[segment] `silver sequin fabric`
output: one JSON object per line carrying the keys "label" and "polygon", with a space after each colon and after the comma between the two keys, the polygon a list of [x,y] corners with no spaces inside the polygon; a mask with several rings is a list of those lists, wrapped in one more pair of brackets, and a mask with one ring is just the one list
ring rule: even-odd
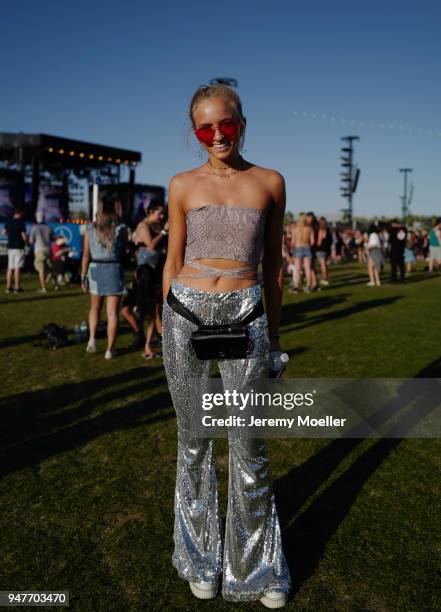
{"label": "silver sequin fabric", "polygon": [[[172,561],[180,576],[188,581],[221,584],[224,599],[235,601],[250,601],[259,599],[270,590],[286,592],[290,589],[290,575],[282,548],[280,528],[272,488],[270,467],[264,441],[260,439],[246,439],[231,433],[229,439],[229,467],[228,504],[225,535],[219,515],[217,485],[212,440],[196,438],[192,432],[192,419],[196,413],[201,412],[200,398],[209,375],[210,361],[197,360],[190,342],[190,334],[197,326],[179,315],[165,301],[163,308],[163,352],[168,384],[177,416],[178,434],[177,471],[175,495],[174,551]],[[240,321],[250,312],[261,297],[260,285],[235,291],[214,293],[194,289],[173,281],[171,288],[176,297],[205,324],[217,324]],[[266,314],[249,324],[250,337],[254,343],[252,353],[246,359],[220,360],[218,364],[224,388],[238,389],[268,374],[269,344]]]}

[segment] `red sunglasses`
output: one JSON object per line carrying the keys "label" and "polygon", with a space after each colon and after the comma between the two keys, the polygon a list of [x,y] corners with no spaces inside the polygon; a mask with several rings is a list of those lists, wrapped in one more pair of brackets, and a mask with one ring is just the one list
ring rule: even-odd
{"label": "red sunglasses", "polygon": [[[195,135],[199,141],[207,146],[213,146],[214,138],[216,130],[210,126],[203,126],[195,130]],[[235,137],[239,131],[240,125],[239,123],[231,120],[225,120],[219,124],[218,128],[222,135],[229,139],[231,139]]]}

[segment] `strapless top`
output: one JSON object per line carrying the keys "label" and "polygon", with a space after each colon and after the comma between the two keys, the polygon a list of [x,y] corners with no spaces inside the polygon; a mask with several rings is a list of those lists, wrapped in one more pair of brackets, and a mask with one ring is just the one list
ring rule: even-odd
{"label": "strapless top", "polygon": [[197,259],[228,259],[247,263],[254,268],[258,266],[263,246],[266,217],[266,212],[254,208],[235,205],[213,205],[209,204],[190,210],[186,216],[187,230],[187,240],[185,254],[185,261],[192,266],[191,261]]}

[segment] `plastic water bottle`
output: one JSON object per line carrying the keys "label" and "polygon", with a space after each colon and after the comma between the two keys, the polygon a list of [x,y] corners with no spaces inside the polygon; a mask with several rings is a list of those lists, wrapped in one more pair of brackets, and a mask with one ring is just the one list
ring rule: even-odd
{"label": "plastic water bottle", "polygon": [[81,326],[77,324],[77,325],[74,326],[74,342],[77,344],[81,342]]}
{"label": "plastic water bottle", "polygon": [[88,334],[88,326],[86,322],[84,321],[83,320],[80,326],[80,336],[81,340],[87,340]]}
{"label": "plastic water bottle", "polygon": [[270,353],[269,364],[269,377],[272,378],[280,378],[280,377],[285,369],[285,365],[289,360],[289,355],[280,351],[273,351]]}

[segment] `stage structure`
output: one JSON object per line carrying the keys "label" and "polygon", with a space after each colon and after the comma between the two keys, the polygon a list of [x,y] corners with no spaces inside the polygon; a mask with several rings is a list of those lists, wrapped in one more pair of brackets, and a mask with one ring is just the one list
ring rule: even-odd
{"label": "stage structure", "polygon": [[[68,180],[71,173],[79,178],[88,180],[90,184],[99,186],[93,190],[95,195],[101,186],[107,189],[113,184],[121,184],[122,168],[129,174],[123,204],[125,220],[130,223],[133,213],[133,205],[135,193],[135,169],[141,161],[141,153],[128,150],[43,134],[0,133],[0,177],[5,188],[0,183],[0,216],[6,218],[12,214],[14,205],[25,206],[25,185],[30,186],[28,213],[28,217],[33,217],[37,209],[40,193],[40,184],[47,181],[46,190],[50,191],[51,182],[59,182],[59,192],[68,198]],[[7,202],[6,188],[11,188],[14,192],[11,196],[11,203]],[[48,198],[57,196],[49,193]],[[68,209],[66,204],[66,212],[68,217]]]}

